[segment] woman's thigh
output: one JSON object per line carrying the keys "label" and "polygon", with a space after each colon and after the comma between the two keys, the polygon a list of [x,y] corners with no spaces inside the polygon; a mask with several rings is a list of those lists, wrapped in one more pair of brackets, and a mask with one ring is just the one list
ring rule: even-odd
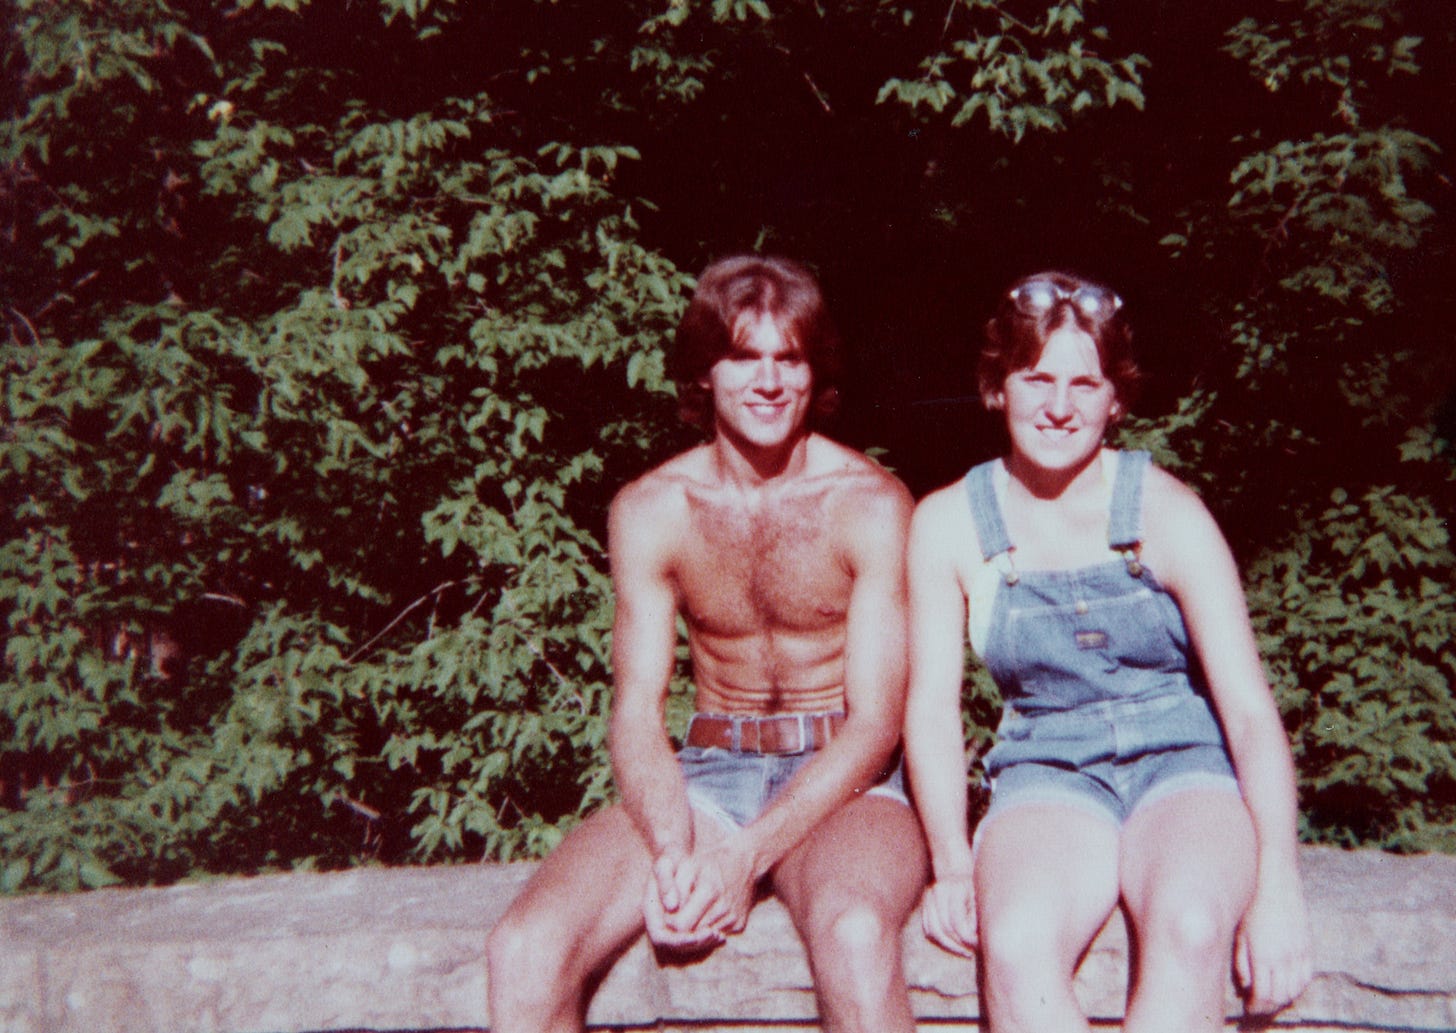
{"label": "woman's thigh", "polygon": [[1060,973],[1068,975],[1118,902],[1119,828],[1113,819],[1094,808],[1056,801],[1026,801],[1000,811],[977,831],[975,874],[978,920],[983,948],[989,957],[999,954],[1024,960],[1028,954],[1056,960]]}
{"label": "woman's thigh", "polygon": [[1135,927],[1178,913],[1213,923],[1223,934],[1230,935],[1250,901],[1255,877],[1256,847],[1253,826],[1244,801],[1236,792],[1221,788],[1195,787],[1167,795],[1138,808],[1124,825],[1121,853],[1121,890]]}

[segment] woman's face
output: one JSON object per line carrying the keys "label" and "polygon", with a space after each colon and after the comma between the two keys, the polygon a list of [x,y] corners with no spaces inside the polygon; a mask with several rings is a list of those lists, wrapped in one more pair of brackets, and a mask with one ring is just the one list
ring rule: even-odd
{"label": "woman's face", "polygon": [[1014,455],[1048,471],[1075,469],[1087,463],[1100,447],[1108,425],[1120,414],[1113,385],[1104,375],[1094,340],[1070,320],[1050,335],[1035,365],[1009,373],[1000,391],[990,399],[994,407],[1004,409]]}

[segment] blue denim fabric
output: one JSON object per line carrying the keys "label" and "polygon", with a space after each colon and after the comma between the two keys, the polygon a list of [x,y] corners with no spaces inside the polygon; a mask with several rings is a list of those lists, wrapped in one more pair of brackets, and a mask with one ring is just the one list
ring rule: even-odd
{"label": "blue denim fabric", "polygon": [[997,591],[983,657],[1007,704],[994,746],[984,759],[993,792],[990,815],[1020,799],[1073,797],[1096,806],[1123,822],[1140,803],[1164,793],[1172,785],[1208,784],[1238,789],[1222,731],[1210,706],[1181,612],[1172,598],[1137,558],[1142,482],[1149,458],[1145,451],[1121,454],[1112,495],[1108,543],[1126,557],[1073,570],[1017,571],[992,480],[992,463],[977,467],[966,477],[973,515],[986,560],[995,562],[1005,576]]}
{"label": "blue denim fabric", "polygon": [[[783,790],[798,771],[816,755],[812,752],[787,755],[770,755],[736,752],[720,748],[683,747],[676,756],[686,781],[689,801],[695,808],[712,814],[717,818],[739,828],[750,825]],[[902,762],[881,781],[867,791],[865,795],[884,796],[908,805]]]}

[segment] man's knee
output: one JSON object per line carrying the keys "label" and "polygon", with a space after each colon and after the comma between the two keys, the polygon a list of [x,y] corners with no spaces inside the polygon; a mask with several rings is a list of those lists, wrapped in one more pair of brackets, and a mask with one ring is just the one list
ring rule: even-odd
{"label": "man's knee", "polygon": [[820,909],[804,931],[825,1029],[836,1031],[872,1031],[880,1033],[915,1029],[901,963],[902,931],[885,909],[865,901],[849,901]]}
{"label": "man's knee", "polygon": [[571,952],[564,931],[554,928],[549,915],[520,907],[519,901],[497,923],[488,935],[486,943],[486,961],[491,988],[521,987],[546,981],[557,982],[563,979]]}
{"label": "man's knee", "polygon": [[533,965],[532,953],[539,950],[539,937],[533,936],[527,923],[512,910],[502,917],[488,935],[486,943],[486,959],[490,985],[493,989],[516,984],[514,973],[526,971]]}
{"label": "man's knee", "polygon": [[853,972],[856,978],[865,978],[876,971],[887,971],[899,962],[902,930],[880,909],[865,901],[852,901],[825,908],[814,920],[808,936],[808,945],[816,971],[841,969]]}

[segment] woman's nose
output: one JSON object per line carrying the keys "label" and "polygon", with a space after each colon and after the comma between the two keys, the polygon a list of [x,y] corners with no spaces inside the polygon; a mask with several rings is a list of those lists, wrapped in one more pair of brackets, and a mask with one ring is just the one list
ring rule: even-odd
{"label": "woman's nose", "polygon": [[1069,386],[1060,384],[1054,386],[1047,396],[1046,409],[1048,416],[1057,421],[1064,421],[1070,418],[1073,413],[1070,390]]}

